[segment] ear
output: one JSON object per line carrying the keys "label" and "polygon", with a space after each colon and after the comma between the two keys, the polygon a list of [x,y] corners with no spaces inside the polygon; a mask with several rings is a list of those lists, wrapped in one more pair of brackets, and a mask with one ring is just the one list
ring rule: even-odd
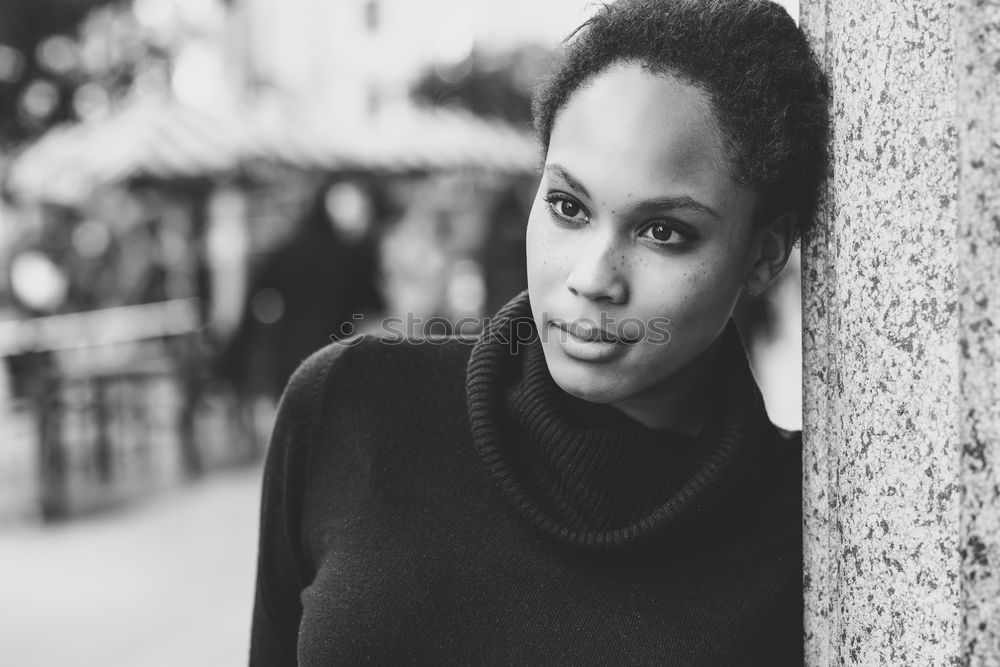
{"label": "ear", "polygon": [[785,266],[794,244],[797,216],[796,212],[788,211],[777,216],[755,230],[752,260],[744,284],[746,291],[752,296],[757,296],[766,290],[769,285]]}

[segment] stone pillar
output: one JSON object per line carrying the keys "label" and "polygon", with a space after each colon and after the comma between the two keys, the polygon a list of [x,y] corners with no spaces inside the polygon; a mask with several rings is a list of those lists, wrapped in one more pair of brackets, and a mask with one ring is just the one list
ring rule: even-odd
{"label": "stone pillar", "polygon": [[806,654],[809,665],[1000,665],[1000,0],[801,0],[802,21],[830,77],[833,95],[832,163],[822,213],[803,245],[804,312],[805,536]]}

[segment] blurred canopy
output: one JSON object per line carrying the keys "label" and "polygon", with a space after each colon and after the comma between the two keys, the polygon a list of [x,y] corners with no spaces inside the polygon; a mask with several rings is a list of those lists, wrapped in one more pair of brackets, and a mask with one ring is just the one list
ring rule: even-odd
{"label": "blurred canopy", "polygon": [[408,173],[429,171],[478,169],[517,174],[528,173],[535,167],[536,147],[529,134],[497,121],[480,118],[463,109],[401,107],[380,111],[363,124],[346,126],[331,124],[321,108],[306,110],[282,106],[271,109],[244,108],[197,111],[175,102],[152,101],[138,102],[102,119],[58,127],[13,159],[6,187],[17,199],[55,201],[69,205],[83,201],[97,187],[141,177],[167,180],[183,178],[230,175],[257,161],[275,162],[304,169],[331,172],[383,172]]}

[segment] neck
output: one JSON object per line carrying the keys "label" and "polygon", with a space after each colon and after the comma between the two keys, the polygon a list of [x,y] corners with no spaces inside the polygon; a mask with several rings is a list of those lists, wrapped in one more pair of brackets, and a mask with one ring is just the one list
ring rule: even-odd
{"label": "neck", "polygon": [[665,429],[696,436],[700,434],[708,414],[714,376],[714,368],[723,336],[719,335],[705,351],[665,381],[645,392],[613,405],[616,409],[648,428]]}

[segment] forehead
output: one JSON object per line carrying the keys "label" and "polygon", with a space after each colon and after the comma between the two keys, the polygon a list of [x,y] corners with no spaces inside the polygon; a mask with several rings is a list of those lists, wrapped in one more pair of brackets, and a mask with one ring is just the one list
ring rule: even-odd
{"label": "forehead", "polygon": [[662,195],[664,190],[692,190],[713,198],[725,194],[719,191],[736,186],[730,177],[731,167],[710,97],[700,88],[670,74],[651,73],[637,64],[621,64],[607,70],[573,93],[555,119],[547,153],[547,162],[563,164],[584,180],[596,181],[609,186],[624,186],[639,196],[638,190],[651,190],[650,195]]}

